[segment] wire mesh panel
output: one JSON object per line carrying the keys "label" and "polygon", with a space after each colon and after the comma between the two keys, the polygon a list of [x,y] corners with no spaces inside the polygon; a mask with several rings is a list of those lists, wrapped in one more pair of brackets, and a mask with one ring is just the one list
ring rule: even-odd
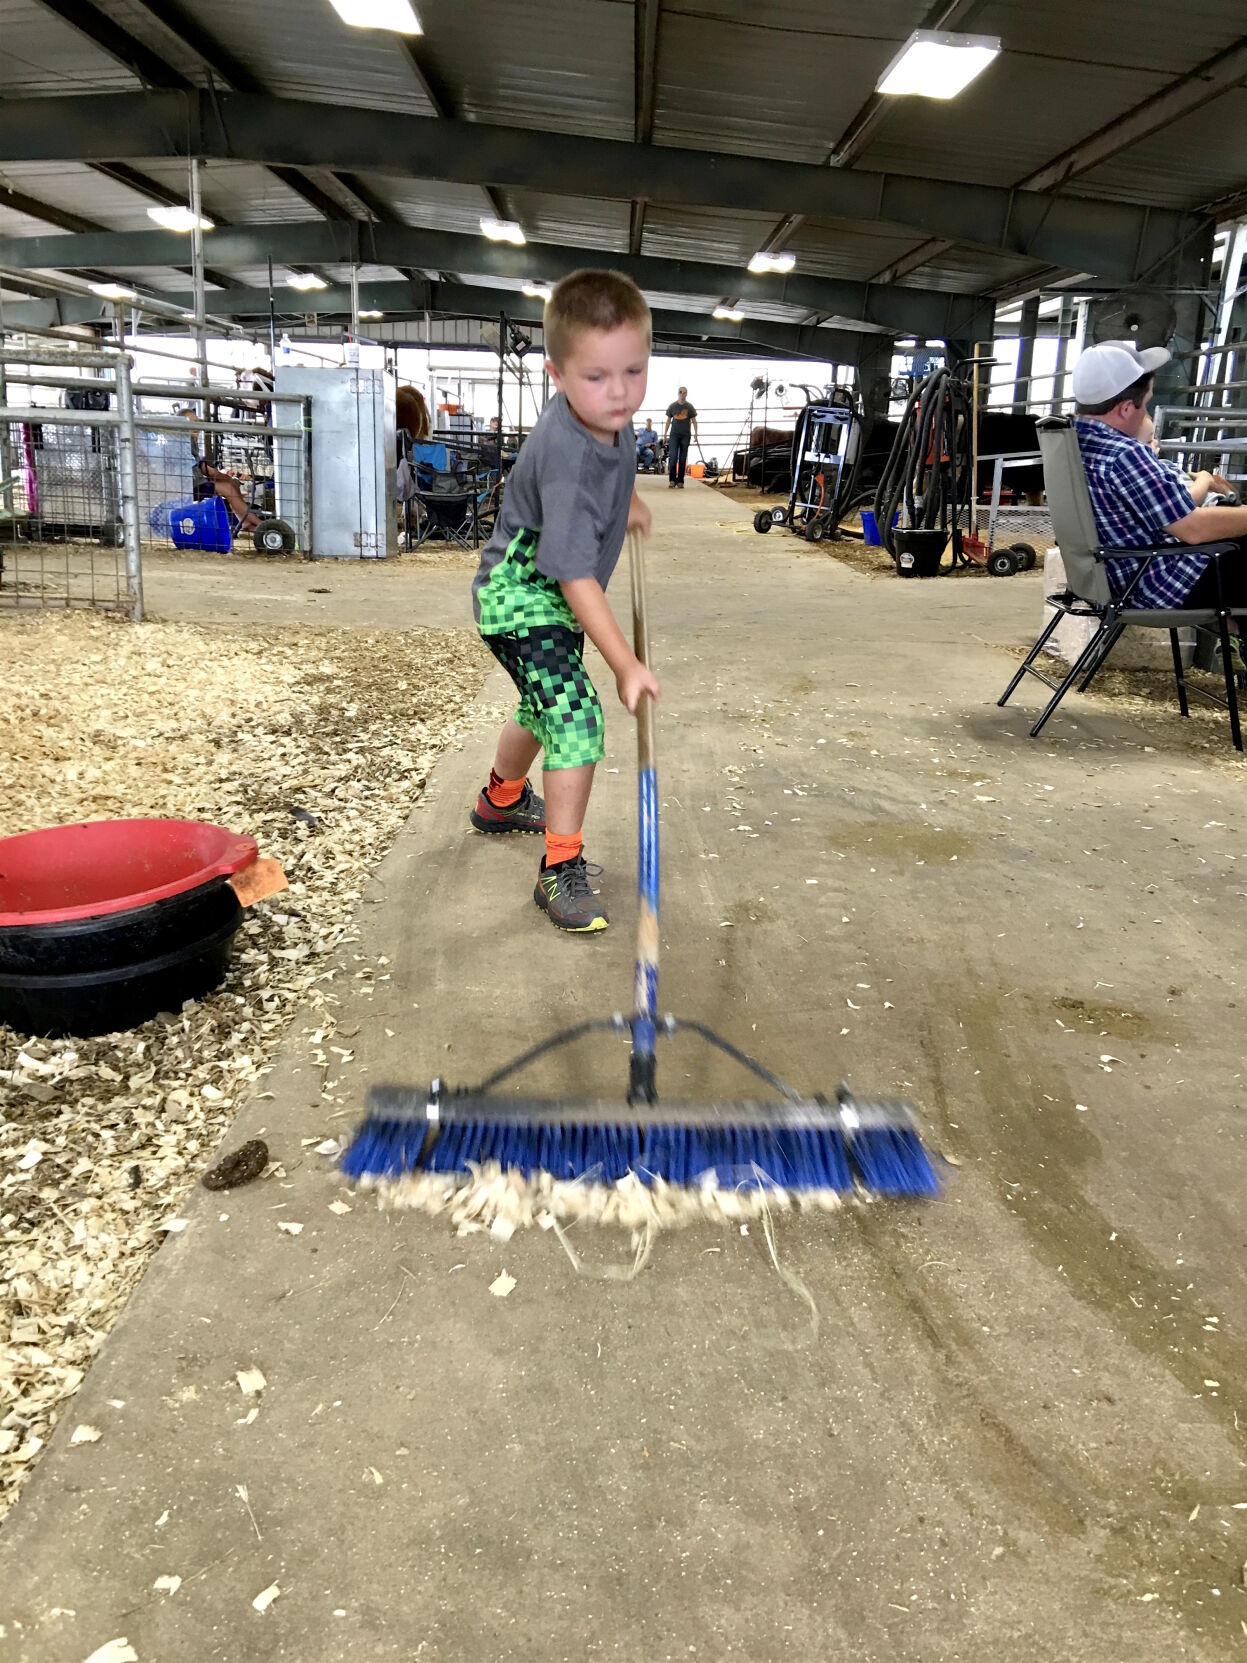
{"label": "wire mesh panel", "polygon": [[176,396],[151,384],[134,384],[140,407],[134,424],[140,537],[145,545],[203,553],[250,551],[268,555],[311,551],[310,451],[305,400],[253,400],[251,409],[237,397],[207,389]]}
{"label": "wire mesh panel", "polygon": [[1040,459],[1037,454],[1027,454],[982,459],[994,463],[990,490],[981,491],[973,520],[968,505],[962,510],[961,521],[964,530],[977,522],[977,534],[986,546],[988,557],[995,549],[1026,546],[1039,561],[1049,547],[1056,546],[1051,517],[1046,501],[1033,501],[1034,495],[1010,483],[1010,468],[1029,476]]}
{"label": "wire mesh panel", "polygon": [[39,420],[0,423],[0,606],[16,608],[81,607],[105,610],[130,611],[125,557],[119,428],[115,425],[88,425],[64,410],[39,411]]}

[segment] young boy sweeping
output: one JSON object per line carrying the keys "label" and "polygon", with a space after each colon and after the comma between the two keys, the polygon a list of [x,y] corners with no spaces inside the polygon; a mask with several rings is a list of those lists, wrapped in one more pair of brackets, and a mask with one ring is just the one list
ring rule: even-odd
{"label": "young boy sweeping", "polygon": [[[631,420],[645,397],[652,332],[650,309],[632,281],[612,271],[583,270],[559,281],[544,309],[544,334],[548,371],[557,391],[522,446],[473,584],[474,611],[482,637],[519,689],[520,705],[500,736],[490,777],[469,817],[479,832],[545,832],[545,850],[533,898],[559,929],[590,934],[607,928],[609,917],[589,883],[582,832],[596,764],[604,755],[604,713],[581,656],[587,634],[614,674],[619,698],[631,714],[645,692],[657,698],[659,685],[622,635],[604,595],[628,529],[649,532],[651,512],[635,493],[636,446]],[[545,801],[533,792],[526,775],[542,750]]]}

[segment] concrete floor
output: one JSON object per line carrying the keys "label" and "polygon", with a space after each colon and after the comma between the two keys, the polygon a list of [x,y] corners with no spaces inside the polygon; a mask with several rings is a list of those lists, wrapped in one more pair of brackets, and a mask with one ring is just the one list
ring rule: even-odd
{"label": "concrete floor", "polygon": [[[707,1019],[808,1088],[905,1089],[923,1108],[933,1145],[957,1161],[942,1199],[779,1224],[779,1252],[816,1298],[819,1328],[772,1270],[761,1236],[697,1230],[660,1239],[650,1267],[630,1285],[578,1277],[549,1233],[495,1243],[408,1215],[380,1215],[299,1142],[350,1125],[369,1077],[470,1079],[558,1023],[628,1000],[634,797],[630,724],[608,702],[609,754],[588,829],[617,925],[596,941],[561,939],[532,908],[535,844],[465,837],[465,814],[489,756],[485,729],[449,754],[372,885],[339,979],[353,1052],[327,1102],[297,1023],[264,1098],[243,1111],[236,1139],[264,1132],[288,1175],[222,1198],[197,1191],[98,1361],[0,1542],[0,1655],[14,1663],[74,1663],[123,1634],[141,1659],[734,1659],[853,1658],[923,1663],[1221,1660],[1243,1645],[1247,1548],[1244,1135],[1238,970],[1242,780],[1088,701],[1031,743],[1026,708],[996,710],[1012,644],[1037,625],[1037,582],[871,582],[782,537],[737,536],[732,506],[702,490],[656,491],[651,577],[663,814],[663,1007]],[[364,622],[449,622],[465,616],[466,573],[325,572],[325,567],[266,570],[242,610],[272,623],[307,609],[292,580],[383,602]],[[623,1081],[624,1050],[607,1041],[536,1078],[589,1093]],[[674,1041],[662,1074],[672,1095],[738,1085],[689,1042]],[[254,1363],[268,1380],[252,1425],[234,1372]],[[602,1233],[579,1242],[593,1264],[626,1261],[626,1243]],[[207,600],[170,589],[160,608],[202,616]],[[80,1420],[103,1429],[99,1443],[69,1447]],[[503,1267],[517,1280],[506,1300],[487,1291]],[[282,1593],[263,1615],[251,1599],[275,1581]]]}

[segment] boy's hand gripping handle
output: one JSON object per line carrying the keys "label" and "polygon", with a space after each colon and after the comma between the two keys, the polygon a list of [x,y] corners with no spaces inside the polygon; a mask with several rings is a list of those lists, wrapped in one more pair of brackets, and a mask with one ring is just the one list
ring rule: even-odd
{"label": "boy's hand gripping handle", "polygon": [[[657,1096],[655,1070],[658,961],[659,873],[658,805],[655,757],[655,732],[653,698],[643,693],[637,704],[639,837],[638,868],[638,924],[635,981],[635,1009],[632,1024],[632,1047],[628,1101],[654,1102]],[[639,533],[629,533],[634,650],[638,659],[650,669],[650,659],[643,545]]]}

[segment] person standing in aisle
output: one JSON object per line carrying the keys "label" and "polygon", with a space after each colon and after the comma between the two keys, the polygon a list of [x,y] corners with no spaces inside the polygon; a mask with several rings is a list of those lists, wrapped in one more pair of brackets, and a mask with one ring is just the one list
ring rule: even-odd
{"label": "person standing in aisle", "polygon": [[687,400],[687,387],[678,388],[678,399],[668,407],[663,438],[669,441],[669,488],[683,488],[690,438],[697,439],[697,410]]}

